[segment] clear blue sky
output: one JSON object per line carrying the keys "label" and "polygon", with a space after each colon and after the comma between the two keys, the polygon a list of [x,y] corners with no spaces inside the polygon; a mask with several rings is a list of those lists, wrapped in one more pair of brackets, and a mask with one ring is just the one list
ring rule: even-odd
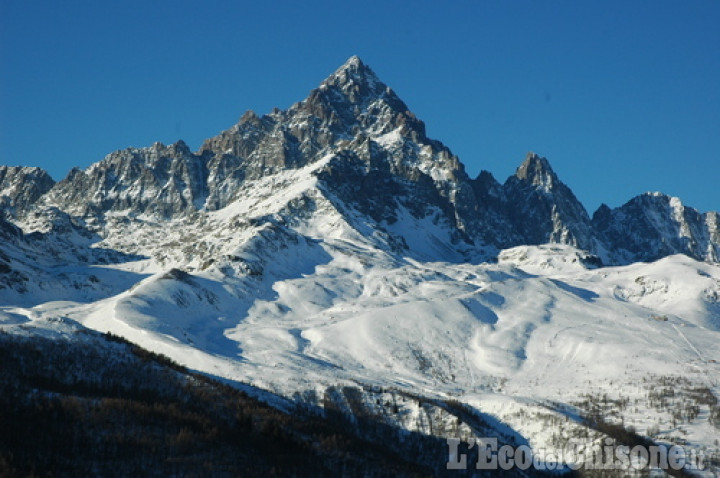
{"label": "clear blue sky", "polygon": [[72,166],[86,167],[116,149],[184,139],[195,150],[203,140],[234,124],[247,108],[265,114],[275,107],[285,108],[299,100],[354,53],[360,56],[426,123],[429,136],[442,141],[460,157],[472,177],[485,168],[503,182],[531,150],[546,157],[591,213],[602,201],[617,207],[638,193],[658,190],[681,197],[685,203],[703,210],[720,210],[720,1],[556,1],[358,2],[276,1],[268,2],[208,1],[0,0],[0,164],[40,165],[60,180]]}

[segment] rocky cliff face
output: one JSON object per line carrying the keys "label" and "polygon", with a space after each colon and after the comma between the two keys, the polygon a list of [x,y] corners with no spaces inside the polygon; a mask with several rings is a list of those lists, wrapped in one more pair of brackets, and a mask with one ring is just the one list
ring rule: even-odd
{"label": "rocky cliff face", "polygon": [[[237,189],[236,181],[258,179],[284,170],[301,168],[331,155],[336,156],[319,174],[326,190],[336,198],[350,203],[379,222],[395,220],[397,202],[412,208],[419,215],[430,214],[428,208],[440,208],[449,224],[461,223],[454,211],[454,197],[460,189],[467,188],[467,177],[458,159],[443,145],[426,137],[424,124],[414,116],[392,90],[378,79],[374,72],[357,57],[352,57],[304,100],[283,111],[277,110],[260,118],[253,112],[246,113],[237,125],[206,141],[198,153],[210,159],[211,196],[210,207],[219,208],[233,200],[232,191]],[[215,171],[221,163],[223,171]]]}
{"label": "rocky cliff face", "polygon": [[720,231],[717,211],[703,214],[692,208],[684,206],[679,199],[659,193],[646,193],[632,199],[619,208],[611,209],[604,204],[594,213],[592,221],[595,231],[602,242],[609,245],[614,262],[653,261],[671,254],[682,253],[700,260],[717,262],[720,257]]}
{"label": "rocky cliff face", "polygon": [[40,168],[34,167],[22,167],[0,166],[0,209],[14,215],[18,213],[22,214],[26,209],[30,207],[44,194],[52,188],[55,183],[48,173]]}
{"label": "rocky cliff face", "polygon": [[[512,177],[501,185],[488,171],[471,180],[460,161],[444,144],[427,137],[424,123],[409,110],[408,106],[357,57],[352,57],[301,101],[284,111],[276,110],[262,117],[249,110],[235,126],[206,141],[195,154],[181,141],[169,146],[158,143],[146,148],[119,150],[83,171],[74,170],[56,185],[42,169],[0,167],[0,207],[23,227],[38,230],[53,229],[39,224],[47,208],[65,213],[101,237],[123,235],[119,222],[142,218],[155,221],[182,220],[188,223],[203,222],[201,215],[244,201],[264,201],[283,188],[271,187],[283,173],[311,168],[312,185],[318,189],[296,204],[315,204],[307,198],[322,195],[358,232],[366,226],[386,236],[396,252],[412,253],[412,237],[428,226],[442,231],[442,246],[463,261],[485,256],[479,253],[525,244],[559,243],[572,245],[600,255],[610,264],[649,260],[680,252],[698,259],[718,261],[718,214],[702,214],[666,196],[642,195],[613,211],[603,206],[591,219],[568,186],[562,183],[546,159],[531,152]],[[115,238],[113,243],[125,251],[134,247]],[[262,182],[268,188],[260,198],[253,196]],[[298,198],[276,198],[280,202]],[[138,245],[132,252],[142,253]]]}
{"label": "rocky cliff face", "polygon": [[110,212],[127,212],[135,214],[153,214],[163,218],[189,213],[203,207],[206,194],[206,169],[201,158],[194,155],[183,141],[168,146],[158,143],[143,149],[130,148],[110,154],[102,161],[93,165],[85,171],[74,169],[67,177],[52,188],[40,201],[41,205],[55,206],[72,214],[84,217],[98,216]]}
{"label": "rocky cliff face", "polygon": [[594,250],[593,236],[588,215],[584,208],[569,188],[559,180],[546,159],[530,153],[523,164],[519,167],[515,175],[509,178],[505,185],[506,195],[509,204],[510,220],[525,242],[530,244],[551,243],[569,244],[583,249]]}

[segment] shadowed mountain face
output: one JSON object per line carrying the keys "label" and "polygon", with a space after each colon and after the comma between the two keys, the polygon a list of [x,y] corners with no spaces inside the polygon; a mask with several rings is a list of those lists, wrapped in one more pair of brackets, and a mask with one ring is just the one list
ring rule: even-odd
{"label": "shadowed mountain face", "polygon": [[622,206],[612,210],[603,204],[595,213],[592,220],[594,228],[599,239],[610,246],[615,255],[617,262],[644,261],[653,261],[678,252],[702,260],[717,262],[720,258],[720,230],[717,226],[720,222],[717,212],[701,213],[694,209],[683,205],[679,199],[659,193],[646,193],[632,199]]}
{"label": "shadowed mountain face", "polygon": [[[485,171],[475,179],[469,178],[458,158],[443,144],[426,136],[424,123],[412,113],[404,102],[357,57],[352,57],[301,101],[284,111],[276,110],[262,117],[248,110],[236,125],[207,140],[195,154],[181,141],[169,146],[158,143],[146,148],[117,151],[84,171],[74,170],[57,184],[39,168],[0,168],[0,207],[23,228],[27,216],[51,207],[83,220],[94,233],[108,234],[102,230],[109,217],[125,216],[194,221],[198,213],[219,210],[246,198],[249,183],[289,171],[320,165],[312,171],[319,193],[345,215],[349,209],[360,213],[372,229],[385,233],[398,252],[411,248],[406,237],[392,229],[399,220],[428,221],[444,231],[444,250],[454,250],[460,261],[486,256],[488,251],[526,244],[560,243],[572,245],[601,256],[605,263],[627,263],[683,253],[700,260],[718,261],[718,213],[703,214],[663,195],[641,195],[612,211],[603,205],[591,219],[568,186],[561,182],[546,159],[530,152],[515,174],[502,185]],[[356,227],[359,219],[346,217]]]}

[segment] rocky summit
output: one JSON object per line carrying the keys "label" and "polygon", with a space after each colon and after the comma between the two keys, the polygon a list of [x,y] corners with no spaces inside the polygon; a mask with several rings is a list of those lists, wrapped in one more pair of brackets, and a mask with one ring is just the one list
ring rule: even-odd
{"label": "rocky summit", "polygon": [[[84,170],[74,169],[57,184],[41,169],[0,166],[0,331],[43,340],[84,340],[91,330],[113,334],[243,390],[285,413],[300,409],[324,417],[342,417],[343,428],[368,441],[391,442],[380,430],[396,429],[440,439],[497,436],[504,442],[557,452],[572,439],[590,448],[606,437],[630,443],[683,443],[693,450],[711,450],[719,431],[720,235],[718,212],[702,213],[662,193],[643,193],[615,210],[603,205],[591,216],[545,158],[532,152],[503,184],[485,170],[473,179],[446,145],[427,136],[424,123],[359,57],[352,57],[300,102],[264,115],[248,110],[237,123],[192,151],[183,141],[116,151]],[[447,456],[426,459],[443,467]]]}

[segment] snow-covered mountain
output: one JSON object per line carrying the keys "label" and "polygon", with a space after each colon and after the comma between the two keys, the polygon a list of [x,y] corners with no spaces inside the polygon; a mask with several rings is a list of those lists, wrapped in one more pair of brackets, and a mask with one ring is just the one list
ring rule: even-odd
{"label": "snow-covered mountain", "polygon": [[53,187],[55,183],[48,173],[40,168],[34,167],[20,167],[0,166],[0,208],[5,212],[15,213],[17,211],[23,211],[31,206],[44,194]]}
{"label": "snow-covered mountain", "polygon": [[646,193],[632,199],[622,206],[613,210],[603,204],[593,215],[593,224],[601,241],[612,246],[611,250],[616,262],[643,261],[652,261],[676,253],[682,253],[700,260],[715,262],[720,261],[720,228],[720,217],[717,212],[700,213],[694,209],[683,205],[679,198],[671,197],[661,193]]}
{"label": "snow-covered mountain", "polygon": [[76,169],[57,185],[39,169],[0,167],[0,329],[11,332],[54,329],[63,334],[60,318],[123,337],[199,371],[274,392],[302,404],[323,407],[350,415],[367,414],[387,423],[428,434],[466,438],[481,432],[478,422],[536,448],[556,449],[573,437],[595,444],[608,432],[587,417],[592,413],[663,442],[683,440],[696,449],[712,447],[720,429],[718,342],[720,338],[720,235],[717,212],[703,214],[659,193],[643,195],[612,211],[604,205],[591,217],[545,159],[531,152],[504,185],[484,171],[474,180],[445,145],[426,136],[424,125],[360,58],[352,57],[299,103],[260,117],[252,111],[193,153],[183,142],[117,151],[84,171]]}
{"label": "snow-covered mountain", "polygon": [[[530,152],[515,174],[501,185],[485,170],[475,180],[468,177],[461,162],[440,142],[427,138],[423,122],[357,57],[352,57],[307,97],[285,111],[277,110],[261,117],[249,110],[235,126],[206,141],[196,154],[182,141],[169,146],[157,143],[147,148],[131,148],[113,153],[84,171],[76,169],[56,185],[40,168],[0,168],[0,205],[22,228],[27,215],[51,206],[88,223],[88,230],[108,237],[101,229],[120,220],[196,220],[197,213],[216,211],[247,198],[249,186],[279,175],[310,170],[321,196],[343,211],[349,206],[371,222],[373,230],[387,234],[388,240],[408,254],[415,253],[395,223],[404,219],[436,224],[444,231],[443,248],[464,260],[493,255],[498,250],[519,245],[552,243],[569,244],[599,255],[607,264],[624,264],[682,253],[700,260],[718,260],[718,213],[703,214],[663,196],[640,196],[612,213],[604,205],[591,218],[570,189],[559,180],[546,159]],[[448,259],[443,253],[435,259]]]}

